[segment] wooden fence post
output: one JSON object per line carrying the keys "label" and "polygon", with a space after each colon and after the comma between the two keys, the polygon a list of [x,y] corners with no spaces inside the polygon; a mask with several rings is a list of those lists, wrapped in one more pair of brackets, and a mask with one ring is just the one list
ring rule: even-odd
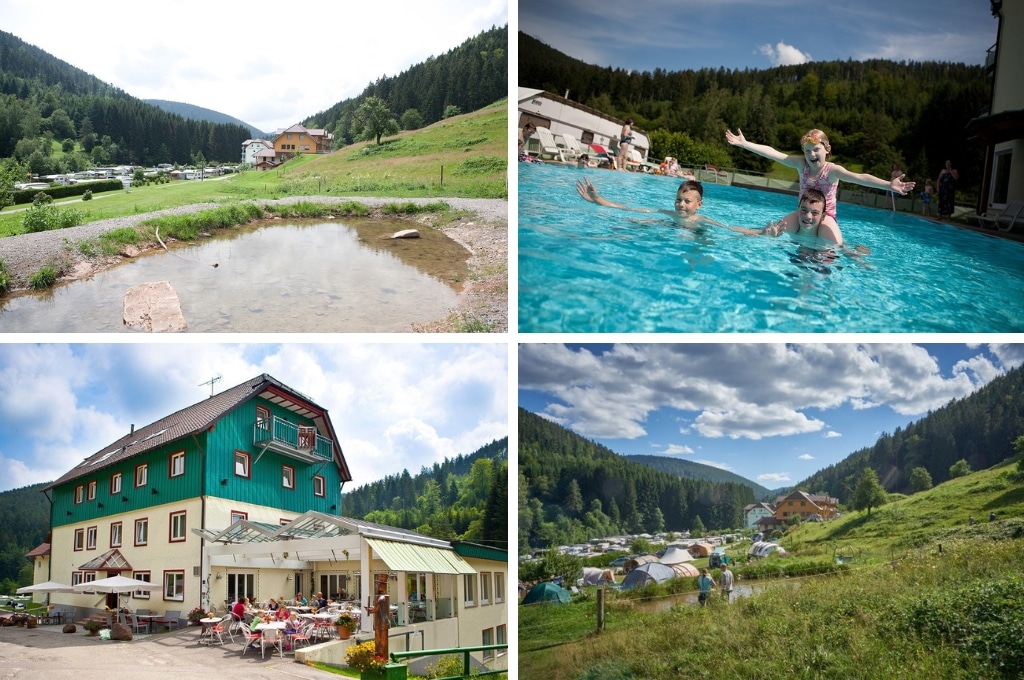
{"label": "wooden fence post", "polygon": [[605,589],[602,587],[597,589],[597,631],[599,632],[603,631],[605,623],[604,602]]}

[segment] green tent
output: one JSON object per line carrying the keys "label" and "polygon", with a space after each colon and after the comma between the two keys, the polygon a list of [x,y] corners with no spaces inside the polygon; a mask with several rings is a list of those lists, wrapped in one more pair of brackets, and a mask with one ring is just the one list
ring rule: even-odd
{"label": "green tent", "polygon": [[523,599],[521,604],[534,604],[546,602],[569,603],[571,598],[569,592],[563,588],[551,582],[542,582],[535,585]]}

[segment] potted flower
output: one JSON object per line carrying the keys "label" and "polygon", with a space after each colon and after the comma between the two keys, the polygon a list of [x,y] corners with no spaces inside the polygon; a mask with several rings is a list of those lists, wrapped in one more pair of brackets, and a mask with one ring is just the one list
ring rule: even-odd
{"label": "potted flower", "polygon": [[335,619],[334,624],[338,633],[339,639],[348,639],[357,626],[355,619],[348,612],[343,612]]}
{"label": "potted flower", "polygon": [[99,621],[92,619],[86,619],[83,624],[86,631],[88,631],[90,636],[94,636],[98,635],[99,631],[103,628],[105,624]]}
{"label": "potted flower", "polygon": [[198,606],[189,611],[187,618],[190,625],[199,625],[200,620],[207,617],[207,613],[204,608]]}
{"label": "potted flower", "polygon": [[359,670],[362,678],[383,678],[387,661],[385,657],[376,655],[375,641],[368,641],[357,645],[354,645],[347,650],[345,656],[346,663],[350,666]]}

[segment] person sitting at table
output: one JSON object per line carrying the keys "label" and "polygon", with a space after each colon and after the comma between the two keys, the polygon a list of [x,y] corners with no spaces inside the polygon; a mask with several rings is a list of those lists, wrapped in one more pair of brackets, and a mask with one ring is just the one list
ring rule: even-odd
{"label": "person sitting at table", "polygon": [[275,598],[269,598],[268,609],[273,612],[275,612],[281,607]]}
{"label": "person sitting at table", "polygon": [[263,622],[262,611],[257,610],[254,615],[252,620],[250,624],[250,632],[257,632],[258,628],[256,627]]}
{"label": "person sitting at table", "polygon": [[243,621],[246,609],[244,599],[244,598],[239,597],[232,608],[232,621]]}
{"label": "person sitting at table", "polygon": [[295,606],[307,606],[307,600],[300,591],[299,593],[296,594],[295,601]]}
{"label": "person sitting at table", "polygon": [[322,592],[317,592],[315,599],[315,606],[318,608],[325,608],[328,604],[327,599],[324,597]]}
{"label": "person sitting at table", "polygon": [[280,607],[275,613],[274,618],[279,621],[286,621],[290,619],[293,615],[284,607]]}

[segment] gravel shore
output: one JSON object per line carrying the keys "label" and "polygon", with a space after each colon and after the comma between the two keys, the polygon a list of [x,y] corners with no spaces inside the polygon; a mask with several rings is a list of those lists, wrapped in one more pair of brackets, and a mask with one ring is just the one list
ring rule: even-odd
{"label": "gravel shore", "polygon": [[[444,201],[454,210],[471,212],[474,217],[458,219],[436,227],[470,251],[470,281],[459,295],[458,307],[446,318],[413,330],[424,332],[449,332],[458,330],[468,317],[480,321],[494,332],[508,332],[508,202],[500,199],[299,196],[260,202],[264,204],[282,204],[299,202],[338,203],[354,201],[376,208],[389,203],[408,203],[424,204]],[[48,264],[58,264],[68,273],[62,280],[84,277],[117,261],[88,261],[76,247],[78,243],[96,238],[108,231],[133,226],[153,217],[197,212],[220,207],[215,203],[200,203],[148,213],[108,219],[65,229],[17,235],[0,238],[0,258],[12,278],[12,289],[27,288],[29,276]],[[429,225],[434,221],[434,215],[417,216],[416,221]]]}

